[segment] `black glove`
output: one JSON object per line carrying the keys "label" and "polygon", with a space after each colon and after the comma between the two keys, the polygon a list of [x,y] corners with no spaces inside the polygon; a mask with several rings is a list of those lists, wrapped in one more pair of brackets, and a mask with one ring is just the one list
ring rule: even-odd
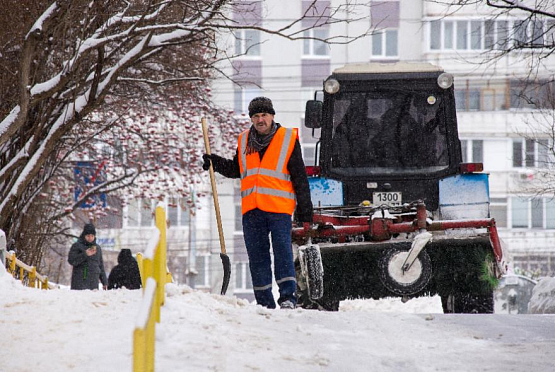
{"label": "black glove", "polygon": [[202,157],[204,162],[202,166],[202,167],[205,171],[209,170],[212,158],[212,155],[205,154],[204,153]]}
{"label": "black glove", "polygon": [[297,225],[302,226],[304,222],[311,223],[313,222],[313,214],[311,210],[310,212],[306,213],[301,213],[297,212],[295,213],[295,217],[294,219],[297,224]]}

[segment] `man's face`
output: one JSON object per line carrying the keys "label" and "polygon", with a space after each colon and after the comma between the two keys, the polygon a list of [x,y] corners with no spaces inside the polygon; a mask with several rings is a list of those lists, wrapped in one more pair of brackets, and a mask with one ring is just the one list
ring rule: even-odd
{"label": "man's face", "polygon": [[95,236],[94,234],[88,234],[86,235],[85,236],[85,240],[90,243],[94,242]]}
{"label": "man's face", "polygon": [[264,135],[268,134],[270,131],[272,126],[273,118],[274,120],[274,115],[267,113],[257,113],[251,117],[251,120],[255,128],[259,134]]}

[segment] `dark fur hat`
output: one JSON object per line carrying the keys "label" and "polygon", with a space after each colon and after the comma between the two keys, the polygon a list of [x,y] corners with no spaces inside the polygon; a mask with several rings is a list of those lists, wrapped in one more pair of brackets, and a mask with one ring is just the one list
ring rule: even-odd
{"label": "dark fur hat", "polygon": [[95,235],[96,235],[96,233],[95,226],[91,223],[89,223],[85,225],[83,231],[83,236],[90,234]]}
{"label": "dark fur hat", "polygon": [[265,97],[255,97],[250,103],[248,108],[249,112],[249,118],[256,114],[261,113],[266,113],[270,114],[275,115],[275,113],[272,102],[269,98]]}

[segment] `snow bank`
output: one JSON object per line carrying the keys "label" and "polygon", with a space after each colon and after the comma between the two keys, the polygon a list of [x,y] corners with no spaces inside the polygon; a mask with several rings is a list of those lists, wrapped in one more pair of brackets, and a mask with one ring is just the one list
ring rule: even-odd
{"label": "snow bank", "polygon": [[[156,325],[156,370],[197,372],[292,371],[296,372],[359,371],[397,372],[472,371],[553,371],[555,343],[555,315],[463,314],[442,314],[439,297],[413,299],[404,304],[396,299],[344,301],[337,313],[312,310],[270,310],[235,297],[205,293],[182,285],[168,284],[160,323]],[[0,372],[15,371],[97,372],[128,371],[132,370],[132,334],[142,299],[142,290],[74,291],[57,289],[46,291],[25,287],[5,273],[0,275]]]}
{"label": "snow bank", "polygon": [[529,314],[555,314],[555,277],[545,277],[540,279],[540,280],[534,288],[532,294],[529,305]]}

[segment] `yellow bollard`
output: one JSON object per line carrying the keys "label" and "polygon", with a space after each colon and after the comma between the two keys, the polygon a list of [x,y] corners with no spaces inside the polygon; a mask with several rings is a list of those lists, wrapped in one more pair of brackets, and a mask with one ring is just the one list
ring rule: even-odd
{"label": "yellow bollard", "polygon": [[[166,220],[165,212],[163,207],[157,207],[155,213],[155,223],[159,233],[158,242],[153,252],[154,256],[146,258],[140,253],[136,254],[143,287],[143,302],[146,294],[150,299],[149,316],[144,329],[140,329],[136,328],[134,332],[133,361],[133,367],[134,371],[144,371],[153,372],[155,367],[155,325],[160,322],[161,305],[164,305],[165,293],[165,284],[171,281],[171,275],[167,268],[167,253]],[[147,291],[147,281],[151,276],[155,283],[150,282],[148,292]],[[149,251],[153,248],[149,245]]]}
{"label": "yellow bollard", "polygon": [[28,275],[28,287],[35,288],[36,286],[36,267],[32,266],[32,268]]}
{"label": "yellow bollard", "polygon": [[49,290],[48,289],[48,277],[45,277],[44,282],[42,282],[41,289]]}
{"label": "yellow bollard", "polygon": [[167,263],[166,234],[166,218],[164,209],[161,207],[156,207],[156,224],[160,232],[159,243],[157,249],[157,253],[159,253],[159,275],[156,279],[160,286],[158,295],[159,297],[159,302],[160,306],[164,304],[165,300],[165,292],[166,274],[167,268],[166,261]]}
{"label": "yellow bollard", "polygon": [[144,288],[146,284],[146,277],[144,274],[144,269],[143,254],[141,253],[137,253],[136,258],[137,258],[137,262],[139,269],[141,280],[142,287]]}
{"label": "yellow bollard", "polygon": [[11,252],[13,253],[9,254],[10,260],[9,270],[13,277],[14,275],[15,277],[16,259],[15,252]]}
{"label": "yellow bollard", "polygon": [[[151,313],[150,318],[148,322],[146,334],[146,363],[147,371],[154,371],[155,357],[155,315]],[[159,307],[154,301],[153,306]]]}
{"label": "yellow bollard", "polygon": [[145,330],[137,328],[134,331],[133,359],[133,368],[134,372],[142,372],[146,371],[146,339]]}

